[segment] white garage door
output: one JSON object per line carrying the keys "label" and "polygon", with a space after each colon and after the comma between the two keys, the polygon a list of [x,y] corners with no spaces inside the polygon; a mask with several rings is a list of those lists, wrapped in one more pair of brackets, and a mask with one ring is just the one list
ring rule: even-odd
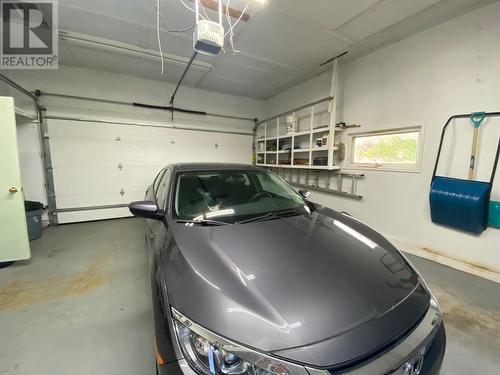
{"label": "white garage door", "polygon": [[143,199],[146,188],[153,180],[158,171],[169,163],[180,162],[218,162],[251,163],[251,136],[244,135],[184,130],[163,127],[114,124],[51,119],[48,123],[57,208],[65,212],[58,212],[58,223],[64,223],[130,216],[128,209],[123,207],[100,209],[94,207],[127,204],[132,201]]}

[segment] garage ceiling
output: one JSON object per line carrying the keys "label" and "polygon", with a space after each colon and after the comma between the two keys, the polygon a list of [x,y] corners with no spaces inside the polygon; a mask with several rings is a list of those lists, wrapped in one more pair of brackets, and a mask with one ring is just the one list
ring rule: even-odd
{"label": "garage ceiling", "polygon": [[[264,6],[256,0],[248,0],[250,20],[237,26],[234,39],[236,48],[242,52],[236,54],[226,45],[226,52],[215,57],[200,56],[185,80],[186,85],[230,94],[266,99],[319,72],[319,64],[349,49],[349,53],[342,59],[349,61],[372,50],[489,3],[494,0],[313,0],[268,0]],[[182,33],[167,32],[164,27],[161,35],[163,51],[177,61],[167,60],[165,75],[161,76],[161,68],[158,56],[155,26],[155,0],[59,0],[59,26],[61,31],[60,64],[113,72],[151,79],[177,82],[192,52],[192,30]],[[160,0],[162,17],[169,30],[184,29],[194,24],[194,15],[178,0]],[[231,0],[231,7],[242,10],[247,1]],[[216,12],[207,9],[209,17],[216,19]],[[193,6],[192,0],[183,0],[189,6]]]}

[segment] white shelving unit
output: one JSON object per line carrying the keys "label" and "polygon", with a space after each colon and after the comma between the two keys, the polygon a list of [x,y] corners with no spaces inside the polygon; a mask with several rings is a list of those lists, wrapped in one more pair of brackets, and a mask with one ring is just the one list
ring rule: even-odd
{"label": "white shelving unit", "polygon": [[[296,128],[291,132],[287,132],[286,115],[261,124],[257,131],[256,150],[256,164],[260,166],[272,167],[306,169],[329,170],[337,170],[341,168],[334,164],[334,153],[338,148],[335,142],[335,133],[339,131],[335,126],[329,107],[330,102],[326,101],[290,114],[297,118]],[[326,145],[320,145],[316,142],[326,136]]]}

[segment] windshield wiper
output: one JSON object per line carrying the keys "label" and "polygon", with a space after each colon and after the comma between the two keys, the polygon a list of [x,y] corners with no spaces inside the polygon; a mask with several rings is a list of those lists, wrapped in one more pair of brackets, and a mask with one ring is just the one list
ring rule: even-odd
{"label": "windshield wiper", "polygon": [[261,221],[280,218],[290,216],[297,214],[303,214],[297,209],[285,209],[287,210],[273,211],[269,212],[263,215],[240,221],[239,221],[234,224],[245,224],[245,223]]}
{"label": "windshield wiper", "polygon": [[220,221],[208,219],[200,219],[198,220],[177,220],[177,223],[196,224],[204,226],[213,226],[228,225],[232,225],[231,223]]}

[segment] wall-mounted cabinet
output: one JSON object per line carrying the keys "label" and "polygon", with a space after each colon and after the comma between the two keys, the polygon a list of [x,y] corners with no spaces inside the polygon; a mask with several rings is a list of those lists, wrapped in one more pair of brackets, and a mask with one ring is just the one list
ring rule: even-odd
{"label": "wall-mounted cabinet", "polygon": [[335,125],[331,119],[331,114],[329,110],[329,102],[327,101],[275,119],[260,125],[257,131],[256,150],[256,164],[262,166],[275,167],[313,169],[325,169],[332,170],[341,168],[334,164],[334,153],[338,148],[335,142]]}

